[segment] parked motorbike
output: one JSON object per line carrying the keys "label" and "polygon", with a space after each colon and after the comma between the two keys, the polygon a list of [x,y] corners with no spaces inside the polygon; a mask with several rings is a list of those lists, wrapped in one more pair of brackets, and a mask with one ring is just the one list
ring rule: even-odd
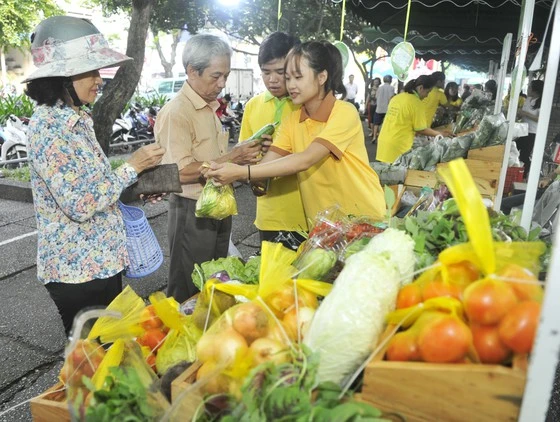
{"label": "parked motorbike", "polygon": [[7,161],[27,158],[27,127],[28,119],[24,118],[21,119],[14,115],[10,115],[4,128],[0,128],[0,165],[9,168],[14,168],[26,166],[26,162],[12,163],[6,163]]}
{"label": "parked motorbike", "polygon": [[110,144],[110,148],[117,148],[124,152],[129,152],[133,149],[131,145],[118,145],[120,144],[130,142],[135,140],[135,136],[131,132],[132,126],[128,120],[121,116],[122,117],[117,118],[113,124]]}

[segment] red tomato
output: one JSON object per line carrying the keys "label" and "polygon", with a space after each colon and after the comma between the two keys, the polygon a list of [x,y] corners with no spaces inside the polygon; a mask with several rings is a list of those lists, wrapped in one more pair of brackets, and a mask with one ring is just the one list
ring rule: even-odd
{"label": "red tomato", "polygon": [[516,264],[509,264],[497,274],[506,282],[507,282],[512,289],[519,300],[528,300],[542,302],[544,291],[535,275],[528,270]]}
{"label": "red tomato", "polygon": [[435,280],[431,281],[425,285],[422,291],[422,297],[424,301],[425,301],[431,298],[440,297],[453,297],[461,300],[461,289],[456,285],[448,283],[439,280]]}
{"label": "red tomato", "polygon": [[473,336],[473,343],[481,362],[489,364],[498,364],[502,363],[511,357],[512,351],[500,340],[497,325],[488,326],[476,324],[471,324],[470,328]]}
{"label": "red tomato", "polygon": [[396,304],[396,308],[399,309],[410,307],[422,302],[422,295],[421,290],[418,284],[413,283],[405,286],[401,288],[398,294]]}
{"label": "red tomato", "polygon": [[141,317],[141,326],[146,330],[154,329],[158,329],[162,327],[163,323],[161,319],[157,316],[155,309],[153,305],[148,305],[142,310]]}
{"label": "red tomato", "polygon": [[499,324],[499,336],[503,343],[512,349],[515,353],[528,353],[531,351],[538,325],[541,307],[539,303],[535,301],[526,301],[518,304],[507,313]]}
{"label": "red tomato", "polygon": [[420,361],[422,360],[415,335],[407,331],[404,331],[396,334],[390,341],[389,345],[386,352],[386,359],[390,361]]}
{"label": "red tomato", "polygon": [[137,338],[137,341],[140,345],[149,347],[151,351],[155,352],[161,345],[166,335],[162,330],[158,329],[148,329],[144,334]]}
{"label": "red tomato", "polygon": [[517,298],[511,288],[505,283],[499,280],[487,279],[483,279],[473,283],[466,288],[463,293],[463,305],[470,322],[486,325],[493,325],[498,323],[510,309],[514,307],[517,302]]}
{"label": "red tomato", "polygon": [[476,266],[469,261],[463,261],[453,264],[447,265],[447,269],[449,277],[449,281],[457,285],[461,286],[465,286],[479,279],[480,277],[480,271],[476,267]]}
{"label": "red tomato", "polygon": [[461,320],[454,316],[448,315],[435,318],[426,324],[421,330],[418,337],[418,346],[423,360],[427,362],[440,363],[450,363],[459,361],[465,358],[472,343],[472,335],[470,330]]}

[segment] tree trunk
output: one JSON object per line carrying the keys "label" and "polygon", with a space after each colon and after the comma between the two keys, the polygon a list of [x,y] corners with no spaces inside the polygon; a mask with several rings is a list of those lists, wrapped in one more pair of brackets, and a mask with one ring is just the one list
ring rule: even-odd
{"label": "tree trunk", "polygon": [[118,117],[133,94],[139,81],[144,63],[146,38],[148,33],[150,16],[157,0],[132,0],[133,5],[128,33],[126,54],[134,60],[120,67],[113,80],[109,82],[103,94],[93,109],[94,127],[97,139],[105,153],[109,156],[109,145],[111,137],[113,123]]}
{"label": "tree trunk", "polygon": [[152,31],[156,48],[156,50],[160,59],[161,64],[164,69],[164,77],[168,78],[172,77],[172,69],[174,64],[173,51],[172,53],[171,62],[166,59],[164,55],[163,50],[160,43],[158,35]]}
{"label": "tree trunk", "polygon": [[6,86],[8,81],[7,76],[6,56],[5,55],[4,49],[0,47],[0,58],[1,80],[2,84],[4,87]]}

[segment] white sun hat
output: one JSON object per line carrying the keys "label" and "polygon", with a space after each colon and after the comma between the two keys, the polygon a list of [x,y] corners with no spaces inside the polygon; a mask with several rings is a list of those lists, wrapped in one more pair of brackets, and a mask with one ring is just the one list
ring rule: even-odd
{"label": "white sun hat", "polygon": [[110,48],[106,40],[96,27],[89,20],[67,16],[55,16],[44,20],[36,27],[32,37],[32,44],[31,49],[34,65],[38,68],[22,82],[24,83],[36,79],[48,77],[69,77],[104,68],[118,66],[133,59]]}

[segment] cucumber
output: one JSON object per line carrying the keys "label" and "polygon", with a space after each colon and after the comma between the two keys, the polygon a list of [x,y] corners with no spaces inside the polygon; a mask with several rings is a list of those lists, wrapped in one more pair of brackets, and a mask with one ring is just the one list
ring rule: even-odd
{"label": "cucumber", "polygon": [[246,141],[262,140],[262,136],[265,135],[272,135],[274,132],[279,122],[275,122],[275,123],[265,125],[256,132],[249,138]]}

